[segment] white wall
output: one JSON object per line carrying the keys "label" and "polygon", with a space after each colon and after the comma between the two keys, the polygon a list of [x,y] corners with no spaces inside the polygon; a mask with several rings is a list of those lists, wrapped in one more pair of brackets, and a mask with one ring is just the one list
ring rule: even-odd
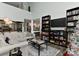
{"label": "white wall", "polygon": [[14,7],[4,3],[0,3],[0,19],[6,18],[7,17],[11,19],[11,20],[18,21],[24,21],[24,19],[32,19],[31,13],[30,13],[27,11]]}
{"label": "white wall", "polygon": [[52,19],[64,17],[66,17],[66,10],[71,8],[78,7],[79,6],[79,2],[30,2],[29,4],[31,7],[31,11],[33,15],[34,20],[35,18],[39,18],[45,15],[49,15],[48,14],[52,16]]}

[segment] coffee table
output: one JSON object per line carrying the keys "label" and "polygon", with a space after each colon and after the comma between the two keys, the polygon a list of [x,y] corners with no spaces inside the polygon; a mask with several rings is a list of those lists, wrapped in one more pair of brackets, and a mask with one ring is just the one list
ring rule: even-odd
{"label": "coffee table", "polygon": [[41,45],[45,44],[47,49],[47,44],[44,42],[46,41],[40,40],[33,39],[33,40],[30,41],[34,43],[38,46],[38,56],[40,56],[40,49]]}

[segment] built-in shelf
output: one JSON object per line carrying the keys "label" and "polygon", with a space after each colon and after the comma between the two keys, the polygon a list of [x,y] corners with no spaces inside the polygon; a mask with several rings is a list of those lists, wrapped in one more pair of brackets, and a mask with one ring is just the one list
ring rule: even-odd
{"label": "built-in shelf", "polygon": [[43,41],[45,37],[46,38],[47,38],[49,42],[50,38],[50,22],[51,16],[49,15],[46,16],[43,16],[42,19],[42,36],[41,34]]}
{"label": "built-in shelf", "polygon": [[77,22],[79,20],[73,20],[69,21],[69,20],[66,22]]}
{"label": "built-in shelf", "polygon": [[72,15],[67,15],[67,17],[78,16],[79,14],[74,14]]}
{"label": "built-in shelf", "polygon": [[[53,30],[51,30],[50,35],[50,43],[52,43],[59,46],[66,47],[67,47],[67,40],[66,36],[67,34],[65,30],[65,27],[61,28],[61,26],[58,31],[58,28],[56,28]],[[63,42],[64,42],[64,43],[63,44]]]}
{"label": "built-in shelf", "polygon": [[51,30],[65,30],[67,28],[65,27],[51,27]]}
{"label": "built-in shelf", "polygon": [[[67,16],[66,14],[67,18],[67,22],[68,23],[66,24],[70,23],[72,24],[73,22],[73,26],[69,26],[67,25],[67,28],[68,29],[73,29],[73,31],[76,26],[76,24],[79,18],[79,7],[75,7],[77,8],[73,8],[66,11]],[[68,33],[72,32],[72,30],[67,32],[70,32]]]}
{"label": "built-in shelf", "polygon": [[71,28],[75,27],[77,26],[68,26],[66,27]]}
{"label": "built-in shelf", "polygon": [[[67,47],[67,39],[66,35],[67,37],[66,31],[66,27],[52,27],[50,23],[51,19],[50,20],[51,17],[49,15],[47,16],[42,17],[42,40],[44,37],[48,37],[46,38],[48,39],[50,43],[60,46],[65,47]],[[49,19],[48,20],[48,18],[49,18]],[[44,19],[45,19],[45,20],[44,21]],[[47,29],[49,30],[46,30]],[[47,33],[47,34],[46,35],[46,33]]]}
{"label": "built-in shelf", "polygon": [[67,38],[68,36],[68,41],[70,41],[71,43],[70,36],[71,34],[75,32],[75,27],[76,29],[77,22],[79,18],[79,7],[75,7],[77,8],[73,8],[66,11],[67,22],[68,26],[67,24],[67,32],[68,34]]}

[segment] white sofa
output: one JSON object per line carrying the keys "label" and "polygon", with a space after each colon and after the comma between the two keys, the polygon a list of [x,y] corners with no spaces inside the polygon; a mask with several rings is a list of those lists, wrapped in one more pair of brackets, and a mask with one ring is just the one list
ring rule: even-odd
{"label": "white sofa", "polygon": [[[8,56],[9,55],[9,51],[17,47],[21,47],[22,54],[23,56],[27,56],[28,54],[27,50],[25,49],[27,49],[27,45],[28,45],[27,39],[32,38],[33,38],[32,34],[31,34],[27,32],[5,32],[3,36],[0,32],[0,56],[6,56],[4,55]],[[7,44],[5,41],[5,40],[7,36],[10,40],[9,41],[10,44]]]}
{"label": "white sofa", "polygon": [[15,44],[20,42],[27,41],[27,39],[32,38],[33,38],[33,35],[27,32],[6,32],[4,33],[5,39],[7,36],[10,40],[9,41],[10,44]]}

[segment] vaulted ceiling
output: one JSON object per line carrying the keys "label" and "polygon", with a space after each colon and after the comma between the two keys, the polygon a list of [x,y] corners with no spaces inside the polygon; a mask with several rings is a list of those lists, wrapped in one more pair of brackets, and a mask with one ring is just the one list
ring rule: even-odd
{"label": "vaulted ceiling", "polygon": [[29,8],[28,2],[2,2],[7,4],[18,8],[23,9],[28,11],[28,6]]}
{"label": "vaulted ceiling", "polygon": [[17,7],[19,7],[20,4],[22,4],[22,2],[4,2],[4,3]]}

